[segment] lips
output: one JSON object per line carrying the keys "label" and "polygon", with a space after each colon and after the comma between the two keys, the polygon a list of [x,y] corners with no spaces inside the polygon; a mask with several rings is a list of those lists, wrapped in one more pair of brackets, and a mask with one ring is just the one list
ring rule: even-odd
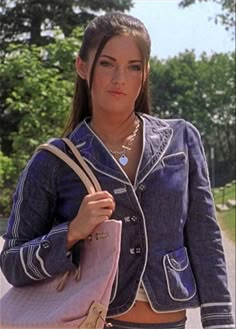
{"label": "lips", "polygon": [[113,95],[121,96],[125,96],[126,94],[123,92],[119,90],[110,90],[107,92]]}

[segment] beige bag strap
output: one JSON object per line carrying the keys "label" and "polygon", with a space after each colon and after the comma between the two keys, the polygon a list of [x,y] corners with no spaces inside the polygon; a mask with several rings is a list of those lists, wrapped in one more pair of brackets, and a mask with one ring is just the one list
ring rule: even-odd
{"label": "beige bag strap", "polygon": [[[82,165],[83,169],[82,169],[67,155],[57,147],[53,145],[45,143],[45,144],[40,144],[36,150],[36,151],[41,150],[46,150],[52,153],[58,157],[68,165],[80,178],[84,184],[89,194],[95,193],[97,191],[101,191],[101,188],[99,183],[94,175],[88,166],[83,159],[79,152],[73,144],[71,143],[77,151],[76,156],[76,157],[81,165]],[[74,154],[73,150],[72,151]],[[79,153],[79,158],[78,156]]]}
{"label": "beige bag strap", "polygon": [[[61,139],[64,141],[73,153],[82,167],[82,170],[79,165],[66,154],[57,147],[48,143],[42,144],[37,147],[36,151],[41,150],[46,150],[52,153],[63,161],[78,175],[85,186],[89,194],[95,193],[97,191],[101,191],[101,187],[96,177],[90,169],[82,157],[80,153],[73,143],[67,138]],[[63,290],[70,272],[71,271],[67,271],[63,276],[57,287],[58,292],[59,291]],[[77,268],[75,275],[75,279],[79,281],[80,272],[80,268]]]}
{"label": "beige bag strap", "polygon": [[79,151],[73,143],[67,138],[62,138],[62,139],[67,145],[73,153],[74,155],[77,159],[81,166],[84,170],[92,182],[96,190],[96,191],[100,191],[101,189],[100,183],[98,181],[96,177],[91,170],[81,155]]}

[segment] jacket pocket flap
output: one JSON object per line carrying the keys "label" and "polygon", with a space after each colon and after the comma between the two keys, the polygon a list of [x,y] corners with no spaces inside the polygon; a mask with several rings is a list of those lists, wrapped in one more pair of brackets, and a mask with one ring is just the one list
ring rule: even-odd
{"label": "jacket pocket flap", "polygon": [[170,253],[166,255],[167,258],[170,265],[173,269],[177,271],[181,271],[187,268],[189,264],[189,261],[187,255],[186,248],[183,248],[176,251]]}
{"label": "jacket pocket flap", "polygon": [[191,267],[188,256],[187,249],[184,247],[182,248],[167,254],[163,258],[163,262],[164,270],[166,278],[167,287],[169,295],[173,300],[178,301],[185,301],[189,300],[195,296],[196,292],[196,286],[195,279],[193,275]]}
{"label": "jacket pocket flap", "polygon": [[165,166],[172,166],[181,165],[185,163],[187,158],[185,153],[184,152],[180,152],[178,153],[172,154],[165,156],[162,158],[162,162],[164,165]]}

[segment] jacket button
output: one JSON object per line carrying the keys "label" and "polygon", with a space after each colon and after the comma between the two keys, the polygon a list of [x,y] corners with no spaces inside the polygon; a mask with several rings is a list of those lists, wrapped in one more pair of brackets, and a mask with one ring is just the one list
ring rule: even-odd
{"label": "jacket button", "polygon": [[47,240],[41,242],[41,247],[45,249],[49,248],[51,246],[51,242]]}
{"label": "jacket button", "polygon": [[136,222],[137,221],[137,217],[135,216],[133,216],[130,218],[132,222]]}
{"label": "jacket button", "polygon": [[141,254],[141,248],[139,247],[135,247],[137,248],[130,248],[130,254]]}
{"label": "jacket button", "polygon": [[137,254],[141,254],[141,249],[142,248],[138,247],[136,248],[135,249],[135,253]]}
{"label": "jacket button", "polygon": [[145,189],[145,185],[144,184],[140,184],[139,189],[140,191],[144,191]]}

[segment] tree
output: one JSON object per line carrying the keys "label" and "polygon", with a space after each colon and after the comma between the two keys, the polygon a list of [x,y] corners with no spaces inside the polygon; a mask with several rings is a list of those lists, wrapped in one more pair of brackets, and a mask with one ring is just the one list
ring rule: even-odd
{"label": "tree", "polygon": [[0,46],[3,50],[11,42],[26,43],[40,45],[45,45],[55,40],[53,32],[55,28],[59,27],[65,36],[69,36],[75,27],[86,25],[88,21],[94,17],[96,12],[102,11],[110,11],[115,10],[122,11],[129,10],[133,5],[131,0],[74,0],[36,0],[1,0],[0,11]]}
{"label": "tree", "polygon": [[21,45],[11,45],[11,52],[0,65],[0,116],[1,124],[0,128],[1,146],[2,150],[5,155],[9,155],[19,148],[24,150],[19,157],[19,161],[26,154],[32,151],[36,144],[52,135],[60,135],[59,131],[64,124],[65,116],[68,111],[73,92],[73,83],[75,76],[75,70],[74,66],[75,58],[81,43],[82,33],[80,29],[75,29],[70,38],[59,39],[53,44],[42,47]]}
{"label": "tree", "polygon": [[209,160],[212,146],[215,151],[217,178],[218,184],[223,184],[234,177],[235,143],[235,82],[234,78],[235,66],[235,53],[229,54],[215,54],[209,58],[205,53],[197,61],[193,52],[186,52],[166,61],[160,61],[155,58],[151,61],[151,91],[153,103],[153,112],[163,118],[183,118],[191,122],[198,128],[201,133],[208,158]]}
{"label": "tree", "polygon": [[10,206],[11,202],[10,201],[12,197],[13,185],[14,187],[16,176],[16,169],[11,158],[6,156],[0,151],[0,215],[7,213],[9,214],[10,210]]}
{"label": "tree", "polygon": [[60,137],[62,133],[64,125],[70,109],[74,86],[75,75],[74,60],[76,54],[80,46],[81,42],[82,33],[81,29],[75,29],[69,38],[60,39],[56,39],[55,43],[42,47],[23,45],[13,45],[10,47],[11,53],[7,55],[4,62],[0,64],[0,96],[2,100],[0,104],[0,134],[1,138],[0,161],[0,213],[5,214],[9,212],[13,193],[19,174],[34,151],[36,146],[52,137]]}
{"label": "tree", "polygon": [[[228,30],[232,31],[233,36],[235,33],[235,26],[236,22],[235,15],[235,1],[233,0],[211,0],[212,1],[221,5],[222,11],[222,13],[217,15],[215,19],[216,24],[219,20],[225,27],[227,31]],[[197,2],[205,2],[210,0],[208,0],[181,0],[181,1],[179,5],[184,8],[189,6]]]}

